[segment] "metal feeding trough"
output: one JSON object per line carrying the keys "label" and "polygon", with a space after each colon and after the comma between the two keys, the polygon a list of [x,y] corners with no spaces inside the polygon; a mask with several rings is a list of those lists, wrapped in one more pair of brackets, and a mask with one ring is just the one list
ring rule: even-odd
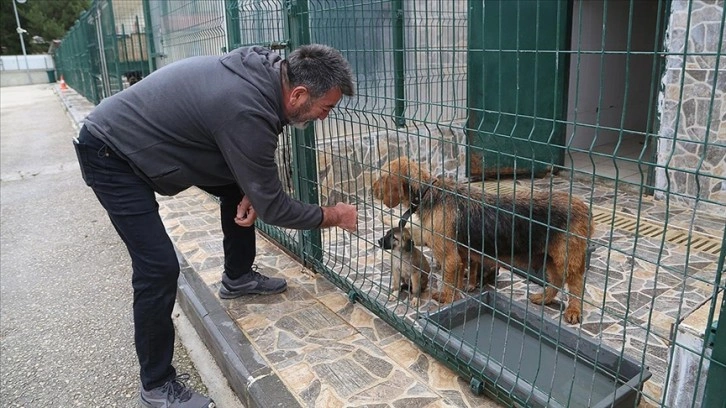
{"label": "metal feeding trough", "polygon": [[493,382],[529,407],[632,407],[637,405],[642,384],[651,377],[651,373],[637,362],[619,352],[558,323],[554,320],[541,314],[541,308],[513,301],[507,296],[485,291],[479,297],[458,301],[438,312],[422,317],[420,322],[425,336],[459,360],[467,363],[473,371],[481,373],[484,380]]}

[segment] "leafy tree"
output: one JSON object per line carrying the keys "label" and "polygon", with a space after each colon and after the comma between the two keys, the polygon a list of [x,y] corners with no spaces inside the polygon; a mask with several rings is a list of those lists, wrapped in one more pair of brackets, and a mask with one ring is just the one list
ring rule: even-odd
{"label": "leafy tree", "polygon": [[[62,38],[65,34],[76,22],[84,10],[90,8],[92,0],[28,0],[23,4],[16,3],[21,27],[28,31],[24,35],[26,51],[30,54],[47,52],[50,41]],[[12,0],[0,0],[0,53],[6,55],[17,55],[22,53],[19,36],[16,31],[16,24]],[[36,43],[39,41],[46,41],[43,43]]]}

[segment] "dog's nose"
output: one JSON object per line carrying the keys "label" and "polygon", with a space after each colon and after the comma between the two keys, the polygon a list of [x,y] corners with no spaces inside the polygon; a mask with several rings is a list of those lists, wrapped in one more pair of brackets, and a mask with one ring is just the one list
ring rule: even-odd
{"label": "dog's nose", "polygon": [[380,238],[377,242],[378,242],[379,247],[383,247],[383,244],[384,238]]}

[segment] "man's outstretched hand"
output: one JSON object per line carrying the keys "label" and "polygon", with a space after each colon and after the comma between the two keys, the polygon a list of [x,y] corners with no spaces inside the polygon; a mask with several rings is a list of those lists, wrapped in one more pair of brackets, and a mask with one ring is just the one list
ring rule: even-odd
{"label": "man's outstretched hand", "polygon": [[323,213],[323,220],[319,228],[324,228],[338,226],[349,232],[353,232],[357,231],[357,220],[358,216],[356,207],[352,205],[343,203],[339,203],[331,207],[322,207]]}

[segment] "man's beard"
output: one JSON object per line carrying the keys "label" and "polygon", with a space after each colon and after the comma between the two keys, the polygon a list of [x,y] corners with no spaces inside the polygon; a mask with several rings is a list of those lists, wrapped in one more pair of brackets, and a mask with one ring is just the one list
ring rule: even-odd
{"label": "man's beard", "polygon": [[307,128],[310,125],[311,121],[307,121],[305,122],[291,122],[290,125],[295,128],[298,129],[303,130]]}
{"label": "man's beard", "polygon": [[289,124],[294,127],[298,129],[306,129],[309,125],[315,118],[310,118],[305,115],[311,109],[313,104],[312,100],[308,100],[305,104],[299,107],[293,111],[289,113]]}

